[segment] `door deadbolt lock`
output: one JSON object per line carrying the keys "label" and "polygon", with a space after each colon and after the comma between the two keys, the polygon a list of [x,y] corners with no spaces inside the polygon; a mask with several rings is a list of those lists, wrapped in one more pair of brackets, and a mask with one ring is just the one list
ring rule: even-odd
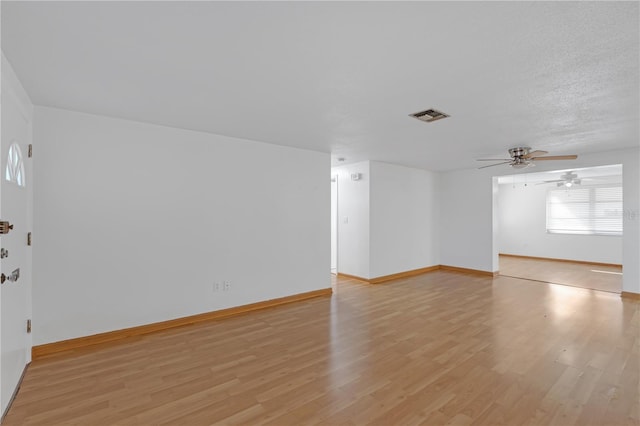
{"label": "door deadbolt lock", "polygon": [[0,274],[0,284],[4,284],[5,282],[6,281],[15,282],[19,279],[20,275],[20,268],[16,268],[10,275],[6,276],[4,273]]}
{"label": "door deadbolt lock", "polygon": [[0,234],[8,234],[10,230],[11,230],[15,227],[7,221],[0,221]]}
{"label": "door deadbolt lock", "polygon": [[3,259],[8,257],[9,255],[9,251],[4,248],[0,248],[0,259]]}

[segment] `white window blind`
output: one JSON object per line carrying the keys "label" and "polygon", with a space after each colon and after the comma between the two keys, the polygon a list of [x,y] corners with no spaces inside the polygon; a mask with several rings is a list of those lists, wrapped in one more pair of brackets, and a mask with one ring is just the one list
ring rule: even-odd
{"label": "white window blind", "polygon": [[547,194],[547,233],[598,235],[622,235],[623,227],[623,202],[622,187],[618,185],[598,186],[565,189],[550,189]]}

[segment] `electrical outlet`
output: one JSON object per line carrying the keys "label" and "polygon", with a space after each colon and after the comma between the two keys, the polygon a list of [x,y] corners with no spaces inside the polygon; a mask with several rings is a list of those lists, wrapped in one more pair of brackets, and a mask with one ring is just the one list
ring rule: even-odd
{"label": "electrical outlet", "polygon": [[223,290],[226,291],[230,291],[231,289],[231,283],[232,282],[224,280],[226,281],[223,281]]}
{"label": "electrical outlet", "polygon": [[220,291],[220,283],[218,282],[214,282],[212,286],[212,290],[213,292],[217,292]]}

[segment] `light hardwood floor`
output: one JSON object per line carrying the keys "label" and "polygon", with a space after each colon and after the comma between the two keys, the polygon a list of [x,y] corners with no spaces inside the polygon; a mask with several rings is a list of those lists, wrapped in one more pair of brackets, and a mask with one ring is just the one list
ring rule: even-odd
{"label": "light hardwood floor", "polygon": [[640,303],[614,294],[503,277],[482,277],[454,272],[439,271],[376,285],[338,278],[334,295],[228,318],[52,356],[32,362],[22,387],[6,419],[6,426],[27,424],[128,425],[166,424],[171,425],[229,424],[272,425],[409,425],[480,424],[639,425],[640,421],[639,392],[640,348]]}
{"label": "light hardwood floor", "polygon": [[505,255],[499,255],[499,267],[501,275],[559,284],[617,293],[621,293],[622,287],[622,267],[618,266],[542,259],[516,257]]}

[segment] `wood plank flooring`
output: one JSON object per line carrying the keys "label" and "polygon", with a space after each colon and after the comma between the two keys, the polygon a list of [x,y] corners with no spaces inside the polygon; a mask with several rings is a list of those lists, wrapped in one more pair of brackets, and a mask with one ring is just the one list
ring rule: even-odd
{"label": "wood plank flooring", "polygon": [[7,425],[232,425],[442,425],[446,424],[525,425],[640,425],[640,303],[614,294],[503,277],[481,277],[456,272],[439,271],[376,285],[338,278],[334,295],[238,316],[55,355],[32,362],[21,389],[3,424]]}
{"label": "wood plank flooring", "polygon": [[621,293],[622,287],[622,267],[618,266],[540,259],[515,257],[506,255],[499,255],[499,267],[501,275],[572,286],[617,293]]}

